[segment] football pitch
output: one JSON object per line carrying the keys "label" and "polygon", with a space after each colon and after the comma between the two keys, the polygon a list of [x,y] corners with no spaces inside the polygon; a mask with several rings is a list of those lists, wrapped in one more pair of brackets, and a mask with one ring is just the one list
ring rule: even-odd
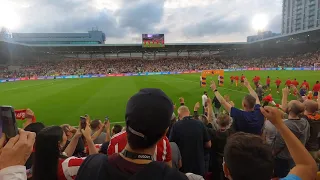
{"label": "football pitch", "polygon": [[[34,111],[38,121],[42,122],[47,125],[59,125],[67,123],[75,126],[78,125],[79,117],[85,114],[89,114],[92,119],[103,119],[108,115],[112,123],[116,123],[123,124],[126,104],[129,98],[140,89],[145,88],[160,88],[171,98],[173,102],[179,105],[179,97],[184,97],[187,106],[193,111],[193,107],[196,102],[201,102],[201,97],[204,91],[208,91],[209,96],[213,99],[213,93],[209,90],[209,86],[211,79],[217,81],[217,76],[210,76],[207,78],[208,86],[205,88],[200,88],[200,81],[199,83],[200,74],[183,74],[179,75],[167,75],[145,76],[95,78],[75,79],[40,80],[34,81],[24,81],[4,83],[0,83],[0,105],[10,105],[17,109],[29,108]],[[229,95],[231,100],[234,101],[237,107],[241,107],[241,101],[243,97],[247,92],[246,88],[237,87],[230,85],[229,76],[236,75],[241,76],[242,72],[250,82],[255,75],[260,75],[262,84],[265,84],[266,77],[270,75],[272,82],[272,93],[276,102],[280,103],[281,96],[276,93],[274,81],[276,77],[280,77],[282,81],[282,87],[284,87],[284,82],[289,78],[296,78],[300,83],[306,79],[310,84],[311,88],[320,77],[320,71],[238,71],[234,72],[225,72],[225,85],[219,89],[222,95]]]}

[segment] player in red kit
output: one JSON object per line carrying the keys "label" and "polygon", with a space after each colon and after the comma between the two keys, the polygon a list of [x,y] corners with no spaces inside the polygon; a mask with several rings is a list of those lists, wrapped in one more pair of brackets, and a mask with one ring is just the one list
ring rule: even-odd
{"label": "player in red kit", "polygon": [[278,76],[275,82],[275,83],[277,87],[277,93],[279,93],[279,89],[282,82],[279,78]]}
{"label": "player in red kit", "polygon": [[270,77],[268,76],[266,81],[266,85],[269,90],[270,92],[271,90],[270,85],[271,81]]}
{"label": "player in red kit", "polygon": [[[293,86],[298,87],[299,83],[296,79],[296,77],[291,83]],[[293,92],[294,95],[297,95],[298,92],[295,90]]]}
{"label": "player in red kit", "polygon": [[313,95],[316,100],[318,97],[318,93],[320,90],[320,84],[318,80],[315,85],[313,87]]}
{"label": "player in red kit", "polygon": [[257,76],[256,75],[253,79],[253,81],[256,87],[258,87],[259,83],[259,80]]}
{"label": "player in red kit", "polygon": [[239,76],[235,76],[234,78],[236,83],[236,88],[238,86]]}
{"label": "player in red kit", "polygon": [[301,89],[304,85],[309,92],[310,88],[309,84],[305,79],[304,82],[301,84],[300,89]]}
{"label": "player in red kit", "polygon": [[233,85],[234,80],[234,76],[232,76],[230,77],[231,85]]}

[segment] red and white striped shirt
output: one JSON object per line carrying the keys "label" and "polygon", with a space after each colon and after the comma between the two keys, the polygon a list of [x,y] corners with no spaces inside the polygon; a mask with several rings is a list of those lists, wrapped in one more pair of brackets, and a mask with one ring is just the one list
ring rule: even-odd
{"label": "red and white striped shirt", "polygon": [[82,163],[84,162],[85,158],[81,158],[73,157],[73,156],[66,159],[60,159],[59,161],[58,174],[59,180],[73,180],[75,179],[79,169]]}
{"label": "red and white striped shirt", "polygon": [[[168,162],[172,160],[171,147],[168,139],[166,136],[162,138],[157,144],[154,156],[154,160],[155,159],[158,161],[164,162]],[[124,132],[121,132],[113,136],[110,141],[108,149],[108,154],[109,156],[115,153],[120,153],[125,147],[127,143],[127,134],[124,130]]]}

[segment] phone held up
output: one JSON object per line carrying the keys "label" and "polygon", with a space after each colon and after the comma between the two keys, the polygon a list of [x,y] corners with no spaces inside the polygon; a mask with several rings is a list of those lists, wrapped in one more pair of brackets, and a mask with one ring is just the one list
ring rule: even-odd
{"label": "phone held up", "polygon": [[82,116],[80,116],[80,123],[81,129],[85,129],[87,124],[86,122],[86,118]]}
{"label": "phone held up", "polygon": [[13,107],[9,106],[0,106],[0,139],[3,133],[6,137],[6,139],[9,139],[16,136],[18,134],[18,130],[15,113]]}

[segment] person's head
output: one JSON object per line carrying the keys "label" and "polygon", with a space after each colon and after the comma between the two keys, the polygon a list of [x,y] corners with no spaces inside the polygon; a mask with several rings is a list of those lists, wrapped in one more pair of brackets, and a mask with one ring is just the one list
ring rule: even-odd
{"label": "person's head", "polygon": [[217,119],[217,123],[221,128],[225,128],[228,127],[231,121],[231,119],[229,115],[225,114],[221,114],[219,115],[218,115]]}
{"label": "person's head", "polygon": [[249,94],[244,97],[242,102],[242,106],[245,111],[252,111],[256,103],[256,98]]}
{"label": "person's head", "polygon": [[102,124],[102,122],[98,119],[91,121],[90,126],[92,130],[97,130],[101,128]]}
{"label": "person's head", "polygon": [[309,99],[305,100],[303,104],[304,104],[305,108],[304,114],[307,115],[316,113],[318,110],[318,103],[312,100],[307,100]]}
{"label": "person's head", "polygon": [[122,126],[118,124],[115,124],[112,129],[112,136],[121,132],[122,130]]}
{"label": "person's head", "polygon": [[305,106],[300,101],[296,100],[293,100],[289,102],[288,105],[286,112],[289,116],[289,118],[295,118],[299,116],[300,114],[304,112],[305,108]]}
{"label": "person's head", "polygon": [[262,88],[262,85],[260,84],[257,86],[260,88]]}
{"label": "person's head", "polygon": [[296,80],[296,78],[293,79]]}
{"label": "person's head", "polygon": [[71,126],[68,124],[64,124],[60,126],[66,135],[68,139],[71,139],[73,136],[75,132],[76,134],[76,129]]}
{"label": "person's head", "polygon": [[224,149],[224,163],[223,167],[226,178],[227,177],[234,180],[269,180],[272,178],[274,166],[274,161],[271,149],[263,140],[260,136],[239,132],[229,137]]}
{"label": "person's head", "polygon": [[268,75],[267,78],[270,78]]}
{"label": "person's head", "polygon": [[25,127],[24,130],[26,131],[33,132],[37,134],[43,129],[45,128],[44,124],[40,122],[35,122],[37,123],[32,123]]}
{"label": "person's head", "polygon": [[48,177],[52,177],[52,179],[57,179],[57,175],[58,161],[59,157],[61,157],[61,151],[64,146],[65,146],[67,139],[67,138],[62,128],[58,126],[52,126],[42,129],[37,135],[35,145],[35,149],[33,165],[33,179],[45,179]]}
{"label": "person's head", "polygon": [[185,117],[190,116],[190,112],[188,107],[186,106],[180,106],[178,109],[178,116],[180,120],[184,118]]}
{"label": "person's head", "polygon": [[207,95],[207,91],[204,91],[204,95]]}
{"label": "person's head", "polygon": [[303,81],[306,82],[306,80]]}
{"label": "person's head", "polygon": [[130,98],[127,104],[125,117],[126,121],[126,128],[128,144],[129,148],[136,151],[141,150],[152,149],[156,147],[156,143],[164,136],[166,135],[171,119],[173,112],[173,106],[172,102],[166,94],[162,90],[158,89],[151,89],[143,89],[141,90]]}
{"label": "person's head", "polygon": [[316,84],[319,84],[319,81],[316,81]]}

